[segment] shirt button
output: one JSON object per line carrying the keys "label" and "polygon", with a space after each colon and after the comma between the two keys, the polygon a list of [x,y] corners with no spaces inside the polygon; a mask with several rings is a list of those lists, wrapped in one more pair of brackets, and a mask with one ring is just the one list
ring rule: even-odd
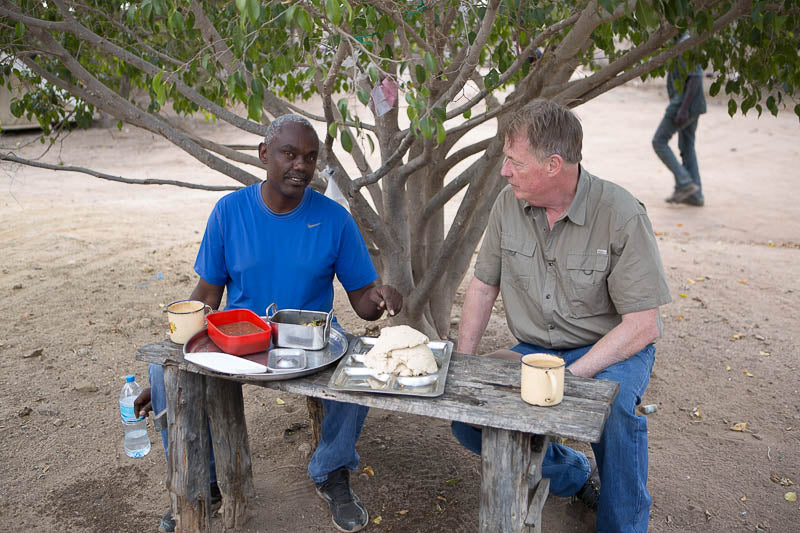
{"label": "shirt button", "polygon": [[549,323],[548,328],[549,330],[553,330],[554,329],[554,325],[550,324]]}
{"label": "shirt button", "polygon": [[550,293],[549,295],[548,293],[545,297],[546,299],[550,299],[551,297]]}
{"label": "shirt button", "polygon": [[548,262],[548,266],[552,267],[553,266],[553,262]]}

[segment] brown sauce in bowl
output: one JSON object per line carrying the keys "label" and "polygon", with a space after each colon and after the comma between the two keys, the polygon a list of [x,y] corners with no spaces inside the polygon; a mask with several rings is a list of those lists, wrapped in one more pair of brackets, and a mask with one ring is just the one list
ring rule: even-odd
{"label": "brown sauce in bowl", "polygon": [[240,321],[217,326],[221,333],[230,336],[239,336],[257,333],[261,333],[265,331],[254,324],[246,321]]}

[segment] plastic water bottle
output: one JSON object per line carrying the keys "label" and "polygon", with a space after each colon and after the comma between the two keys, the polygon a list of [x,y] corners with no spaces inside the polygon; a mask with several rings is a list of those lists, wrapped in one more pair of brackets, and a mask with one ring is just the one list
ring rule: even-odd
{"label": "plastic water bottle", "polygon": [[134,410],[134,402],[143,389],[136,383],[134,374],[126,375],[125,381],[120,394],[120,413],[125,434],[124,439],[124,448],[125,452],[129,457],[136,458],[143,457],[148,454],[151,448],[151,443],[147,433],[145,417],[138,417]]}

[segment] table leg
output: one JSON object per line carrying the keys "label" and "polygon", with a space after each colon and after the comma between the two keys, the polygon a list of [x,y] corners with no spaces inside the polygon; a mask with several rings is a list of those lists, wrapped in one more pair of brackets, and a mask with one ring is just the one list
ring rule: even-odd
{"label": "table leg", "polygon": [[525,521],[526,526],[531,526],[534,533],[541,533],[541,520],[542,510],[549,492],[550,478],[542,478],[542,465],[549,441],[549,436],[533,435],[531,450],[531,460],[528,477],[528,484],[529,488],[532,492]]}
{"label": "table leg", "polygon": [[307,398],[307,408],[312,430],[312,453],[317,447],[321,439],[321,426],[324,415],[324,406],[321,399],[308,396]]}
{"label": "table leg", "polygon": [[210,528],[209,490],[210,486],[209,471],[209,448],[205,399],[205,381],[202,375],[183,371],[174,366],[168,365],[164,367],[164,373],[167,401],[167,416],[169,432],[167,475],[167,487],[170,493],[173,517],[176,521],[176,532],[209,532]]}
{"label": "table leg", "polygon": [[206,376],[206,403],[213,444],[217,481],[223,497],[222,504],[222,514],[225,529],[238,528],[244,525],[249,501],[254,495],[251,458],[244,414],[244,407],[241,383],[229,380]]}
{"label": "table leg", "polygon": [[529,532],[533,530],[526,526],[525,520],[528,513],[529,493],[529,469],[532,455],[531,444],[534,435],[518,432],[485,427],[482,430],[482,459],[480,509],[479,516],[479,531],[483,533]]}

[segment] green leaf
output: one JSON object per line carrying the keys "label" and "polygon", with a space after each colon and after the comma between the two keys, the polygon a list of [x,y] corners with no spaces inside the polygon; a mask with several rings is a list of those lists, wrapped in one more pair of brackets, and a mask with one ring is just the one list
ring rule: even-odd
{"label": "green leaf", "polygon": [[264,87],[261,81],[257,78],[253,78],[251,82],[251,93],[257,97],[262,101],[264,97]]}
{"label": "green leaf", "polygon": [[171,29],[176,32],[182,32],[185,26],[185,22],[182,15],[179,11],[175,11],[169,18],[169,25]]}
{"label": "green leaf", "polygon": [[251,94],[247,101],[248,109],[248,118],[255,121],[260,121],[262,113],[262,98],[259,98],[256,94]]}
{"label": "green leaf", "polygon": [[415,65],[415,70],[416,80],[419,85],[424,84],[427,78],[426,70],[421,64]]}
{"label": "green leaf", "polygon": [[492,69],[484,78],[484,82],[487,89],[491,89],[495,87],[499,82],[499,74],[496,69]]}
{"label": "green leaf", "polygon": [[372,137],[368,134],[367,133],[366,137],[370,146],[370,154],[374,153],[375,147],[374,141],[373,141]]}
{"label": "green leaf", "polygon": [[343,119],[346,120],[349,116],[348,106],[348,102],[347,98],[342,98],[336,104],[339,111]]}
{"label": "green leaf", "polygon": [[23,23],[20,21],[18,21],[15,26],[16,35],[18,39],[22,39],[23,36],[25,31],[25,27]]}
{"label": "green leaf", "polygon": [[424,138],[428,139],[432,138],[434,130],[434,121],[428,116],[426,116],[421,119],[420,124],[420,129],[422,134]]}
{"label": "green leaf", "polygon": [[471,114],[472,110],[470,109],[468,109],[462,114],[463,118],[467,119],[467,120],[471,118]]}
{"label": "green leaf", "polygon": [[153,77],[152,82],[152,86],[155,92],[156,91],[157,91],[162,87],[163,71],[159,72]]}
{"label": "green leaf", "polygon": [[428,70],[434,75],[438,70],[436,61],[432,54],[428,51],[426,51],[423,57],[425,64]]}
{"label": "green leaf", "polygon": [[438,145],[445,141],[446,135],[446,131],[443,124],[442,123],[437,121],[436,126],[437,131],[437,135],[436,144]]}
{"label": "green leaf", "polygon": [[327,131],[329,136],[335,139],[337,134],[338,128],[337,122],[333,122],[328,125],[328,127]]}
{"label": "green leaf", "polygon": [[732,117],[736,114],[737,108],[737,104],[735,100],[731,98],[728,102],[728,112],[731,117]]}
{"label": "green leaf", "polygon": [[247,0],[247,9],[248,15],[251,21],[255,24],[258,22],[260,15],[261,8],[260,4],[260,0]]}
{"label": "green leaf", "polygon": [[325,5],[325,11],[328,18],[333,24],[338,26],[341,22],[342,18],[341,11],[341,7],[338,0],[326,0]]}
{"label": "green leaf", "polygon": [[349,133],[344,129],[341,133],[340,141],[343,148],[348,153],[352,151],[353,146],[353,142],[351,137]]}
{"label": "green leaf", "polygon": [[356,94],[358,99],[362,104],[366,106],[368,105],[370,100],[370,96],[368,92],[367,91],[363,89],[359,89]]}
{"label": "green leaf", "polygon": [[643,27],[652,27],[657,25],[658,23],[656,14],[651,4],[646,0],[637,0],[635,8],[635,14],[637,19]]}
{"label": "green leaf", "polygon": [[778,113],[778,109],[774,96],[769,96],[766,101],[766,106],[769,110],[776,117]]}
{"label": "green leaf", "polygon": [[[294,19],[298,26],[307,34],[311,34],[313,30],[313,24],[311,18],[307,12],[301,7],[295,11]],[[291,7],[297,7],[296,5]]]}
{"label": "green leaf", "polygon": [[371,64],[368,68],[368,75],[372,83],[375,84],[378,82],[379,74],[378,70],[375,66]]}
{"label": "green leaf", "polygon": [[245,13],[247,6],[247,0],[235,0],[235,4],[237,9],[241,14],[245,14]]}

